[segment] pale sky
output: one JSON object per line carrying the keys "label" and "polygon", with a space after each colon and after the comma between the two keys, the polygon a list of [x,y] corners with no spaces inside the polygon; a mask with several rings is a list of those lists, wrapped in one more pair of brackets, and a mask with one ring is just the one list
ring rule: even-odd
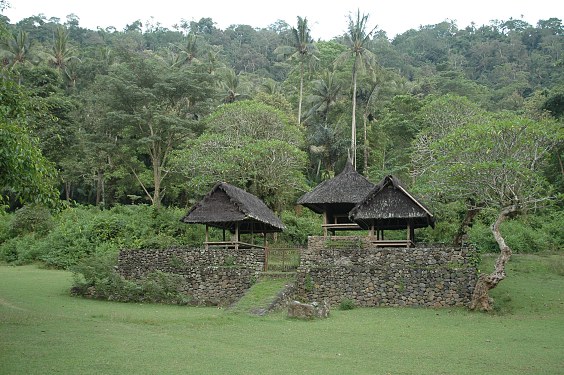
{"label": "pale sky", "polygon": [[537,20],[555,18],[564,19],[564,2],[559,0],[413,0],[346,0],[338,1],[278,0],[271,1],[225,0],[139,0],[135,1],[111,0],[7,0],[12,6],[3,13],[13,23],[30,16],[42,14],[48,18],[57,17],[64,23],[67,15],[74,13],[80,20],[79,26],[94,30],[113,26],[122,31],[126,25],[138,20],[144,23],[152,18],[152,23],[158,22],[164,27],[170,28],[181,20],[196,21],[204,17],[211,17],[218,28],[224,30],[232,24],[244,24],[259,28],[266,27],[278,20],[284,20],[291,26],[296,26],[296,16],[307,17],[311,30],[311,34],[314,39],[328,40],[345,32],[349,13],[355,14],[358,9],[369,16],[368,28],[376,26],[387,33],[389,38],[412,28],[416,29],[420,26],[437,24],[445,20],[454,20],[459,28],[464,28],[473,22],[478,26],[489,24],[491,20],[522,19],[535,27]]}

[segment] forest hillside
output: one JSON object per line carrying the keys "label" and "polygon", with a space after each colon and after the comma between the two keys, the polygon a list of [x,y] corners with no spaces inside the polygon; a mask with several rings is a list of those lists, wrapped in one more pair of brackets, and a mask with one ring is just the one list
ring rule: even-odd
{"label": "forest hillside", "polygon": [[[563,135],[564,95],[564,26],[559,18],[542,19],[535,25],[512,19],[461,28],[447,21],[406,31],[390,40],[385,31],[371,28],[369,15],[359,12],[351,15],[344,36],[330,40],[320,40],[310,33],[306,18],[282,21],[261,29],[235,24],[224,30],[217,28],[212,17],[183,23],[173,30],[135,20],[121,31],[114,28],[92,30],[81,27],[79,19],[71,15],[64,21],[35,14],[14,24],[0,14],[1,44],[1,131],[0,153],[3,157],[0,185],[2,202],[10,213],[26,203],[81,205],[110,208],[122,205],[144,205],[185,209],[199,200],[218,181],[226,181],[257,195],[279,214],[296,223],[302,215],[293,208],[298,197],[322,181],[339,173],[350,156],[358,171],[375,183],[392,173],[432,207],[442,223],[427,239],[449,241],[477,214],[487,223],[501,208],[513,206],[528,219],[510,225],[541,229],[543,239],[517,240],[529,247],[561,248],[562,199],[564,191]],[[304,241],[303,233],[288,241]],[[472,230],[488,232],[483,225]]]}

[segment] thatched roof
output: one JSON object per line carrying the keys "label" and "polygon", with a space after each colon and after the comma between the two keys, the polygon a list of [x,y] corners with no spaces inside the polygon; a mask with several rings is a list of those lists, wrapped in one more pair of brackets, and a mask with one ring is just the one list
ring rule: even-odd
{"label": "thatched roof", "polygon": [[215,185],[212,189],[200,202],[193,206],[181,220],[186,223],[199,224],[205,224],[216,227],[230,230],[233,234],[238,223],[240,233],[263,233],[280,232],[286,228],[278,217],[257,197],[241,189],[226,183],[222,182]]}
{"label": "thatched roof", "polygon": [[341,173],[330,179],[322,182],[311,191],[300,197],[297,203],[307,207],[318,213],[322,213],[327,210],[327,206],[340,206],[347,207],[346,213],[355,205],[365,198],[368,193],[376,186],[355,170],[352,164],[349,160]]}
{"label": "thatched roof", "polygon": [[402,186],[397,178],[391,175],[388,175],[372,189],[370,193],[350,211],[349,218],[364,228],[368,228],[373,222],[378,229],[405,229],[408,221],[413,228],[418,228],[430,226],[434,226],[434,218],[431,212],[416,199]]}

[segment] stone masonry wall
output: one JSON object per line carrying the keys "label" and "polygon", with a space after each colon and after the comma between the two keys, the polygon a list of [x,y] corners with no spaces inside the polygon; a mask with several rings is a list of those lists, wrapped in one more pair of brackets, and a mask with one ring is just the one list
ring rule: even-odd
{"label": "stone masonry wall", "polygon": [[257,279],[264,266],[264,251],[260,249],[222,249],[170,248],[150,250],[146,249],[136,250],[122,250],[119,255],[117,269],[120,274],[130,280],[141,279],[151,272],[159,271],[181,275],[184,280],[181,290],[192,299],[195,304],[216,305],[228,305],[240,299],[244,294]]}
{"label": "stone masonry wall", "polygon": [[302,253],[301,263],[297,273],[296,290],[297,297],[310,301],[328,301],[330,305],[335,306],[345,299],[352,300],[356,306],[430,306],[434,307],[453,306],[464,306],[469,303],[477,277],[474,251],[467,248],[436,247],[392,248],[378,248],[366,237],[341,236],[329,238],[309,236],[308,248]]}

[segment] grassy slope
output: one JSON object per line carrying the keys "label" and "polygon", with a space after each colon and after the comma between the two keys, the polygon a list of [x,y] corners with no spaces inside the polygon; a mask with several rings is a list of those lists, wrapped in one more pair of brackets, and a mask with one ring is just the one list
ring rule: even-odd
{"label": "grassy slope", "polygon": [[[37,269],[33,267],[0,267],[0,374],[43,374],[48,373],[79,374],[322,374],[553,374],[564,373],[564,276],[548,272],[549,259],[532,256],[516,256],[510,264],[508,276],[494,292],[500,307],[494,314],[472,313],[462,309],[398,309],[386,308],[334,311],[328,320],[305,322],[286,319],[283,313],[262,317],[216,309],[154,305],[124,304],[72,298],[66,293],[72,279],[68,272]],[[549,262],[562,262],[562,256],[553,256]]]}
{"label": "grassy slope", "polygon": [[253,285],[248,291],[235,305],[230,308],[231,311],[236,312],[251,312],[257,309],[266,309],[273,301],[278,293],[288,284],[292,282],[292,279],[288,278],[263,278]]}

